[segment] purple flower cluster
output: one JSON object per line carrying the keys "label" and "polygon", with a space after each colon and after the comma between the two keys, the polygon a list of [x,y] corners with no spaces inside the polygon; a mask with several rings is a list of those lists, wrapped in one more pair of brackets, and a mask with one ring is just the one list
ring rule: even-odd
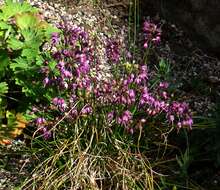
{"label": "purple flower cluster", "polygon": [[126,126],[131,122],[132,116],[131,112],[129,110],[125,110],[127,111],[124,111],[120,117],[118,117],[118,122],[117,120],[118,123]]}
{"label": "purple flower cluster", "polygon": [[61,61],[57,64],[57,69],[59,70],[61,78],[64,79],[70,79],[74,76],[72,76],[72,72],[68,70],[65,66],[65,62]]}
{"label": "purple flower cluster", "polygon": [[82,108],[81,113],[83,115],[88,115],[92,113],[92,111],[93,111],[91,106],[87,105],[86,106]]}
{"label": "purple flower cluster", "polygon": [[106,49],[106,53],[108,60],[112,63],[118,63],[120,58],[120,45],[118,41],[117,40],[109,39],[107,40]]}
{"label": "purple flower cluster", "polygon": [[161,39],[161,29],[155,24],[151,22],[147,21],[145,21],[144,24],[143,28],[145,40],[144,44],[144,48],[148,48],[150,43],[152,43],[156,45],[159,43],[160,43]]}
{"label": "purple flower cluster", "polygon": [[[135,104],[137,107],[137,112],[146,112],[145,118],[156,118],[162,115],[164,115],[170,125],[175,125],[179,127],[187,126],[191,128],[192,124],[192,117],[188,106],[186,103],[172,102],[171,98],[168,95],[167,89],[169,86],[168,82],[160,82],[157,87],[153,90],[149,88],[149,79],[147,66],[143,65],[144,66],[139,66],[139,70],[137,74],[131,73],[133,74],[128,75],[122,80],[109,82],[95,88],[96,101],[104,106],[115,105],[120,105],[125,107],[125,108],[134,106]],[[116,119],[118,124],[121,124],[127,127],[131,124],[131,115],[128,109],[120,113],[116,114],[114,112],[110,112],[107,116],[108,120],[112,120],[114,115]],[[176,108],[178,104],[178,109]],[[180,110],[183,109],[183,111]]]}
{"label": "purple flower cluster", "polygon": [[[48,58],[49,60],[45,61],[45,66],[43,71],[41,71],[44,75],[43,85],[46,87],[50,87],[53,86],[59,88],[59,90],[73,90],[76,88],[89,88],[91,79],[90,74],[90,67],[93,60],[92,50],[88,36],[88,35],[82,28],[78,27],[74,27],[63,25],[58,26],[64,32],[63,36],[53,32],[51,39],[51,46],[55,47],[55,51],[52,52],[52,56],[53,60],[50,60],[52,58]],[[55,70],[49,67],[51,61],[56,63]]]}
{"label": "purple flower cluster", "polygon": [[114,111],[112,111],[108,113],[107,116],[107,120],[108,122],[112,122],[114,118]]}
{"label": "purple flower cluster", "polygon": [[121,116],[118,117],[117,122],[119,124],[124,126],[126,130],[132,134],[133,134],[134,130],[133,129],[130,125],[132,122],[132,117],[133,119],[132,113],[128,110],[127,110],[123,112]]}
{"label": "purple flower cluster", "polygon": [[[140,65],[130,72],[122,71],[121,77],[117,77],[113,75],[111,79],[101,81],[98,79],[99,67],[99,63],[93,48],[94,46],[87,33],[82,28],[76,27],[59,26],[63,31],[63,35],[52,34],[51,44],[55,47],[56,51],[51,53],[51,58],[45,61],[45,66],[41,72],[44,76],[43,85],[49,89],[59,93],[59,97],[53,97],[50,104],[61,113],[68,113],[68,123],[74,122],[79,117],[95,119],[101,118],[101,120],[105,119],[109,125],[123,125],[128,132],[133,133],[137,123],[144,123],[148,120],[154,120],[165,121],[168,125],[180,127],[192,127],[193,122],[190,110],[187,104],[171,100],[168,91],[169,84],[165,81],[162,81],[153,88],[151,88],[149,73],[147,65]],[[144,22],[145,39],[147,44],[152,42],[156,44],[160,41],[161,31],[157,26],[149,22]],[[119,64],[120,57],[119,44],[116,40],[107,40],[106,55],[110,61]],[[39,126],[44,125],[44,119],[38,118],[35,125]],[[49,67],[50,62],[56,63],[54,68]],[[95,72],[97,74],[91,74],[91,71]],[[77,101],[77,107],[74,107]]]}
{"label": "purple flower cluster", "polygon": [[57,108],[61,111],[65,111],[65,110],[67,106],[64,99],[62,98],[54,97],[56,98],[53,98],[52,102],[56,107],[57,105]]}
{"label": "purple flower cluster", "polygon": [[42,134],[44,139],[46,140],[50,139],[52,134],[51,133],[47,128],[46,126],[47,122],[46,122],[45,118],[40,117],[36,119],[35,122],[35,123],[38,128],[38,132]]}
{"label": "purple flower cluster", "polygon": [[50,139],[52,135],[51,131],[50,131],[45,127],[41,127],[43,128],[40,128],[39,132],[42,133],[43,137],[45,140],[49,140]]}
{"label": "purple flower cluster", "polygon": [[162,95],[159,100],[159,98],[157,98],[151,94],[147,88],[144,88],[142,94],[140,101],[140,105],[141,107],[146,109],[146,111],[150,116],[154,116],[159,115],[164,113],[165,114],[168,121],[171,125],[175,125],[179,128],[184,127],[189,127],[191,128],[193,123],[192,116],[188,106],[186,103],[175,102],[171,102],[171,101],[166,95],[165,99]]}
{"label": "purple flower cluster", "polygon": [[[192,128],[193,122],[192,116],[190,112],[189,114],[189,108],[188,104],[184,103],[174,102],[173,101],[169,108],[168,113],[168,119],[169,119],[171,123],[177,122],[177,127],[180,128],[184,127],[184,126]],[[180,119],[181,118],[183,119]]]}
{"label": "purple flower cluster", "polygon": [[46,120],[44,118],[40,117],[38,118],[37,118],[35,122],[37,126],[43,126],[46,122]]}
{"label": "purple flower cluster", "polygon": [[137,76],[135,80],[135,83],[138,85],[142,84],[146,85],[146,84],[148,80],[148,70],[146,65],[140,66],[140,67],[139,71],[140,70],[138,75]]}
{"label": "purple flower cluster", "polygon": [[142,92],[142,94],[140,100],[140,106],[143,107],[147,107],[147,113],[152,116],[153,116],[160,113],[161,112],[165,110],[166,110],[167,104],[163,101],[161,101],[153,96],[149,91],[147,87],[145,87]]}

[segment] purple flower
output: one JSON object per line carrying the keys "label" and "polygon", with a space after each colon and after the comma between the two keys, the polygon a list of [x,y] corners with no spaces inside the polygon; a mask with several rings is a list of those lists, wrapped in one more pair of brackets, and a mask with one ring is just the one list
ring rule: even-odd
{"label": "purple flower", "polygon": [[51,40],[52,45],[57,45],[55,44],[59,43],[59,34],[57,33],[52,33]]}
{"label": "purple flower", "polygon": [[93,111],[91,106],[87,106],[85,107],[81,110],[81,114],[84,115],[88,115],[92,113],[92,111]]}
{"label": "purple flower", "polygon": [[168,97],[167,92],[165,91],[162,92],[162,97],[165,99],[169,98]]}
{"label": "purple flower", "polygon": [[148,79],[148,69],[146,65],[141,65],[143,66],[140,66],[139,70],[140,70],[138,75],[135,80],[136,85],[137,84],[140,84],[147,81]]}
{"label": "purple flower", "polygon": [[128,94],[131,99],[135,99],[135,91],[133,89],[129,89],[128,92]]}
{"label": "purple flower", "polygon": [[189,118],[187,123],[190,128],[192,128],[193,123],[193,119],[191,118]]}
{"label": "purple flower", "polygon": [[55,66],[60,70],[62,70],[64,68],[65,64],[66,63],[62,61],[58,61],[60,62]]}
{"label": "purple flower", "polygon": [[65,103],[65,100],[62,98],[58,98],[57,103],[57,105],[61,105]]}
{"label": "purple flower", "polygon": [[76,117],[78,116],[78,112],[77,109],[72,109],[70,113],[71,117],[75,118]]}
{"label": "purple flower", "polygon": [[36,113],[37,111],[38,113],[38,109],[37,108],[33,106],[30,113],[32,115]]}
{"label": "purple flower", "polygon": [[141,65],[143,66],[140,66],[141,73],[146,73],[147,74],[148,69],[146,65]]}
{"label": "purple flower", "polygon": [[90,70],[89,61],[87,61],[83,62],[80,66],[80,72],[84,74],[87,74],[89,71]]}
{"label": "purple flower", "polygon": [[79,54],[80,63],[84,64],[87,60],[87,58],[85,54],[81,54],[80,56]]}
{"label": "purple flower", "polygon": [[91,87],[91,82],[90,78],[85,76],[86,77],[83,77],[79,78],[77,82],[79,82],[77,84],[79,85],[77,87],[81,89],[90,89]]}
{"label": "purple flower", "polygon": [[127,51],[126,54],[127,58],[130,59],[132,58],[132,56],[131,52]]}
{"label": "purple flower", "polygon": [[191,128],[193,124],[193,122],[192,118],[190,118],[188,119],[183,121],[182,124],[183,126],[187,126]]}
{"label": "purple flower", "polygon": [[151,40],[156,44],[159,44],[161,40],[161,37],[160,36],[157,36]]}
{"label": "purple flower", "polygon": [[60,72],[61,72],[61,76],[64,78],[68,78],[71,79],[72,77],[72,73],[69,71],[65,69],[61,69]]}
{"label": "purple flower", "polygon": [[121,124],[126,126],[131,122],[132,118],[132,114],[129,110],[125,110],[127,111],[124,111],[122,115],[120,115],[122,116],[118,118],[118,124]]}
{"label": "purple flower", "polygon": [[188,104],[184,103],[174,102],[170,105],[168,112],[171,115],[176,115],[176,116],[178,119],[179,120],[177,124],[177,127],[180,128],[183,126],[186,126],[191,128],[193,124],[193,120],[191,116],[191,113],[189,109]]}
{"label": "purple flower", "polygon": [[47,121],[43,118],[39,117],[40,118],[37,118],[35,122],[37,126],[41,126],[45,124],[46,122]]}
{"label": "purple flower", "polygon": [[126,101],[125,104],[127,103],[129,105],[135,102],[135,91],[133,89],[129,89],[127,92],[127,96],[128,96]]}
{"label": "purple flower", "polygon": [[67,82],[65,81],[61,81],[59,85],[60,88],[63,89],[68,89],[69,86]]}
{"label": "purple flower", "polygon": [[145,37],[144,48],[148,48],[149,46],[148,44],[151,42],[156,45],[159,43],[160,43],[161,39],[161,29],[156,25],[155,24],[148,21],[145,21],[144,24],[143,29]]}
{"label": "purple flower", "polygon": [[131,135],[132,134],[134,133],[134,129],[133,128],[129,128],[128,131]]}
{"label": "purple flower", "polygon": [[65,110],[67,106],[64,99],[62,98],[54,97],[56,98],[53,98],[52,102],[56,107],[57,105],[58,109],[61,109],[59,110],[64,111]]}
{"label": "purple flower", "polygon": [[148,43],[146,41],[144,44],[144,48],[147,49],[148,47]]}
{"label": "purple flower", "polygon": [[64,56],[70,56],[70,51],[66,49],[65,48],[62,52]]}
{"label": "purple flower", "polygon": [[160,82],[159,87],[162,88],[167,89],[169,87],[169,83],[167,82]]}
{"label": "purple flower", "polygon": [[175,118],[174,115],[170,115],[169,117],[169,121],[173,124]]}
{"label": "purple flower", "polygon": [[50,81],[48,77],[46,77],[43,81],[43,83],[44,87],[48,85]]}
{"label": "purple flower", "polygon": [[45,127],[40,127],[38,131],[42,134],[44,139],[47,140],[49,140],[50,139],[52,135],[50,131],[47,131],[49,130]]}
{"label": "purple flower", "polygon": [[45,140],[49,140],[50,139],[52,135],[50,131],[48,131],[45,127],[43,130],[43,137]]}
{"label": "purple flower", "polygon": [[114,116],[114,111],[112,111],[107,114],[107,118],[108,122],[111,122],[113,120]]}
{"label": "purple flower", "polygon": [[178,121],[177,126],[179,129],[182,127],[182,123],[180,122],[179,123]]}

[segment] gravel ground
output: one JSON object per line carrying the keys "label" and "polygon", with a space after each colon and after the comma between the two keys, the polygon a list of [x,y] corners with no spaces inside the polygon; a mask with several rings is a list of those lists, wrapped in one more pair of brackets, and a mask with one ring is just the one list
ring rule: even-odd
{"label": "gravel ground", "polygon": [[28,154],[26,152],[25,143],[21,141],[16,141],[16,140],[12,142],[12,144],[6,147],[4,145],[4,147],[0,145],[0,190],[10,190],[14,189],[15,186],[20,184],[21,180],[24,180],[26,177],[30,175],[30,171],[29,171],[31,164],[33,161],[32,157]]}
{"label": "gravel ground", "polygon": [[181,95],[185,101],[189,102],[191,106],[193,111],[198,115],[206,116],[210,117],[215,109],[216,104],[219,99],[220,95],[220,60],[213,56],[207,54],[202,50],[198,48],[197,44],[188,37],[188,34],[184,33],[181,29],[171,23],[165,23],[163,29],[165,34],[164,38],[164,42],[160,48],[159,52],[160,56],[166,58],[171,65],[171,70],[173,82],[177,81],[178,90]]}

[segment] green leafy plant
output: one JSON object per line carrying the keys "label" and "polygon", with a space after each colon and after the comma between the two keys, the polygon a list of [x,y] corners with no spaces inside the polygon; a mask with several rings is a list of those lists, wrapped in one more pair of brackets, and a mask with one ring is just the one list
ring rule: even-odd
{"label": "green leafy plant", "polygon": [[180,156],[176,156],[177,162],[178,163],[181,170],[181,174],[185,177],[189,176],[188,175],[188,171],[187,171],[191,160],[189,159],[191,159],[189,154],[189,150],[188,147],[184,154],[180,153],[182,154]]}
{"label": "green leafy plant", "polygon": [[1,97],[0,102],[3,109],[1,109],[1,117],[5,119],[4,116],[8,108],[16,98],[11,96],[9,102],[9,97],[12,92],[14,97],[14,89],[18,89],[18,94],[28,100],[27,102],[21,101],[12,109],[16,109],[18,108],[25,112],[27,109],[28,102],[33,101],[35,102],[42,98],[43,87],[39,83],[40,74],[39,72],[43,65],[43,60],[44,54],[42,49],[45,43],[50,40],[51,33],[60,31],[50,25],[41,18],[36,8],[32,7],[29,3],[25,2],[21,3],[10,0],[6,0],[4,5],[0,9],[0,72],[1,89],[0,91]]}

